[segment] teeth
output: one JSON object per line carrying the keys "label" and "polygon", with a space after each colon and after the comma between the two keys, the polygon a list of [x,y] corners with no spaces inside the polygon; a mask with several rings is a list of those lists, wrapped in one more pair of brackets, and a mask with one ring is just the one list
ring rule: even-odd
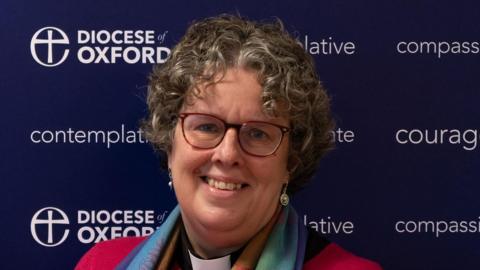
{"label": "teeth", "polygon": [[225,190],[237,190],[241,189],[242,185],[243,184],[238,183],[238,184],[233,183],[229,183],[220,181],[207,177],[206,179],[209,185],[209,186],[214,187],[218,189]]}

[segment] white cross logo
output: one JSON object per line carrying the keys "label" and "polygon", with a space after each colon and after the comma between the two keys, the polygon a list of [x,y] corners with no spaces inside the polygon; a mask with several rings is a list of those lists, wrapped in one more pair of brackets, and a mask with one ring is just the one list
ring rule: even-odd
{"label": "white cross logo", "polygon": [[[58,28],[54,27],[44,27],[36,32],[32,37],[30,47],[31,53],[35,61],[40,64],[47,67],[53,67],[59,65],[65,61],[69,53],[69,49],[64,49],[63,55],[59,61],[54,62],[53,57],[53,44],[69,44],[69,40],[67,35],[63,31]],[[41,60],[38,56],[36,49],[36,44],[47,44],[48,46],[47,61],[45,62]],[[47,33],[47,38],[38,38],[45,30]],[[54,32],[58,33],[62,37],[55,39],[53,37]]]}
{"label": "white cross logo", "polygon": [[[58,245],[65,241],[69,233],[69,229],[64,230],[62,238],[58,241],[54,243],[53,236],[53,224],[62,224],[69,225],[69,220],[66,214],[61,210],[57,208],[53,207],[46,207],[36,212],[31,221],[31,232],[34,239],[40,244],[47,247],[53,247]],[[37,234],[37,224],[47,224],[47,241],[46,243],[39,238]],[[59,214],[60,214],[61,218],[57,219],[53,219],[53,213],[54,211]],[[38,217],[46,211],[47,213],[47,219],[42,219]]]}

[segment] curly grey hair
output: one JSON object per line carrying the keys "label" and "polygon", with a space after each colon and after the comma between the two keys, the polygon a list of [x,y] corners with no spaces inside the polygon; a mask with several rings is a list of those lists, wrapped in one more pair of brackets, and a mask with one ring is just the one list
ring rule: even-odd
{"label": "curly grey hair", "polygon": [[[299,42],[288,34],[280,20],[270,23],[263,23],[250,21],[238,16],[230,15],[221,15],[192,23],[179,43],[174,47],[166,63],[156,66],[150,75],[147,100],[149,115],[142,121],[142,127],[148,140],[153,144],[154,148],[164,154],[171,152],[172,142],[172,132],[175,127],[180,109],[189,98],[196,95],[196,87],[202,83],[214,83],[218,75],[224,75],[228,68],[239,67],[255,72],[263,89],[262,97],[264,113],[272,116],[285,115],[290,122],[291,130],[289,134],[290,144],[288,162],[288,167],[290,174],[289,193],[294,193],[303,186],[313,175],[320,159],[333,145],[331,133],[334,126],[330,111],[330,100],[316,73],[313,59],[302,47]],[[167,165],[164,157],[162,167]]]}

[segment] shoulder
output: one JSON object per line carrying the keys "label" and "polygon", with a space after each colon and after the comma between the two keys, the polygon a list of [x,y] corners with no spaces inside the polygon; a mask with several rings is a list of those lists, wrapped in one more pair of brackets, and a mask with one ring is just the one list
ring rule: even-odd
{"label": "shoulder", "polygon": [[[306,260],[304,263],[303,270],[382,270],[380,265],[372,261],[355,255],[344,249],[335,243],[331,243],[315,231],[309,230],[309,234],[307,243]],[[312,247],[316,251],[312,252]],[[313,245],[309,243],[316,243]]]}
{"label": "shoulder", "polygon": [[100,242],[95,245],[86,253],[83,256],[77,264],[74,270],[105,269],[114,269],[122,260],[125,257],[137,246],[147,237],[125,237],[111,240],[105,241]]}
{"label": "shoulder", "polygon": [[311,259],[304,264],[304,270],[380,270],[382,269],[379,264],[364,258],[355,255],[345,250],[339,246],[333,243],[331,243],[316,256]]}

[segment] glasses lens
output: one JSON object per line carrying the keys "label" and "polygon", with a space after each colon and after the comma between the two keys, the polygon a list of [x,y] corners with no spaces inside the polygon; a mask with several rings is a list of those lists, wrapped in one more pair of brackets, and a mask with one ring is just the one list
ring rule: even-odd
{"label": "glasses lens", "polygon": [[282,138],[282,131],[276,126],[266,123],[261,123],[251,122],[243,125],[240,131],[239,138],[243,149],[248,152],[252,154],[261,156],[268,155],[272,154],[276,149],[280,143]]}
{"label": "glasses lens", "polygon": [[213,117],[205,115],[197,115],[193,114],[187,116],[184,120],[183,125],[183,129],[185,137],[190,144],[196,147],[203,148],[207,148],[214,147],[222,139],[224,132],[224,124],[219,120]]}

